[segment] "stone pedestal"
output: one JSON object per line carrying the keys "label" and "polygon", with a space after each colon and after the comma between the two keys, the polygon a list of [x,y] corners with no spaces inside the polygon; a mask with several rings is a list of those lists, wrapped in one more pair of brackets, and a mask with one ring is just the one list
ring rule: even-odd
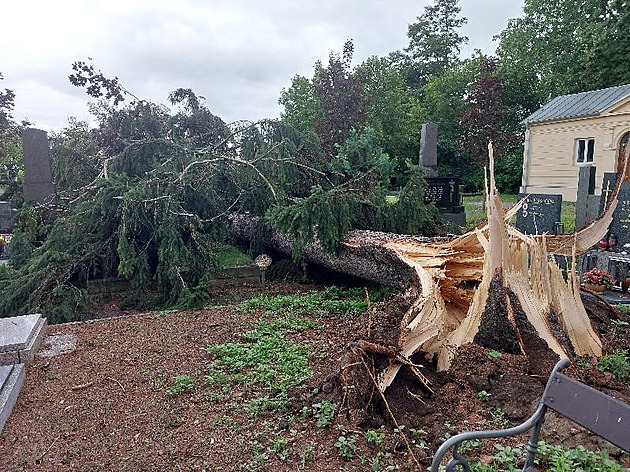
{"label": "stone pedestal", "polygon": [[40,314],[34,314],[7,318],[0,318],[0,434],[10,415],[24,381],[25,375],[25,365],[32,361],[43,338],[47,322]]}
{"label": "stone pedestal", "polygon": [[0,366],[0,435],[2,432],[3,428],[11,413],[17,399],[19,393],[24,382],[25,374],[25,368],[24,364],[15,364],[17,365]]}
{"label": "stone pedestal", "polygon": [[0,365],[19,364],[19,363],[26,364],[31,362],[44,335],[45,329],[47,324],[46,319],[39,314],[32,314],[15,317],[5,318],[0,318]]}

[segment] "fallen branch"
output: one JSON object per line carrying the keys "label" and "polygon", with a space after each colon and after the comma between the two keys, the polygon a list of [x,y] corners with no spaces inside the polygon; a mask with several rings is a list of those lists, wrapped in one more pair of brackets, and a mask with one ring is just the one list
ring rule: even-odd
{"label": "fallen branch", "polygon": [[117,380],[113,378],[107,377],[105,378],[108,380],[113,381],[117,383],[119,385],[123,392],[125,392],[125,389],[121,383]]}
{"label": "fallen branch", "polygon": [[36,463],[40,463],[48,452],[49,452],[61,436],[58,436],[58,437],[54,439],[50,446],[45,450],[43,454],[42,454],[36,459]]}
{"label": "fallen branch", "polygon": [[74,391],[85,389],[90,387],[97,383],[97,381],[92,381],[82,384],[81,384],[71,387],[71,390]]}

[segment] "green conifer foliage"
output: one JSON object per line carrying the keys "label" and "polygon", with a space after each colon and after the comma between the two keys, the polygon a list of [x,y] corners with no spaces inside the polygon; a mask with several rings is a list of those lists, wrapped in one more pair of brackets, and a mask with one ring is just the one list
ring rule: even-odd
{"label": "green conifer foliage", "polygon": [[[432,229],[419,223],[430,210],[414,192],[423,190],[420,174],[396,206],[385,200],[394,163],[379,145],[373,129],[350,130],[348,139],[337,145],[335,156],[325,155],[317,139],[280,121],[244,122],[228,125],[207,110],[191,91],[181,89],[171,94],[171,102],[181,109],[174,114],[160,106],[139,100],[118,108],[103,103],[94,110],[100,125],[91,131],[83,123],[72,122],[68,128],[52,136],[53,173],[58,184],[58,200],[52,205],[25,205],[20,213],[11,247],[12,265],[0,270],[0,317],[29,312],[43,312],[52,323],[77,319],[88,302],[87,280],[120,276],[131,281],[135,303],[151,300],[153,305],[188,307],[202,303],[207,295],[207,283],[217,265],[216,247],[228,237],[228,219],[231,213],[248,211],[252,216],[265,216],[266,224],[294,238],[296,259],[304,246],[318,238],[326,250],[334,251],[348,230],[398,228],[403,218],[416,223],[414,229]],[[420,203],[422,209],[405,207]]]}

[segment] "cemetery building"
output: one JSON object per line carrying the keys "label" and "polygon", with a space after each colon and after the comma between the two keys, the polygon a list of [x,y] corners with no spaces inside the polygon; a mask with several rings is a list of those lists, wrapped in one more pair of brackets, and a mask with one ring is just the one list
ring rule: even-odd
{"label": "cemetery building", "polygon": [[588,168],[591,182],[589,193],[598,195],[602,193],[602,180],[604,173],[621,171],[624,162],[619,158],[625,150],[630,136],[630,84],[620,86],[556,97],[521,122],[526,126],[524,146],[523,173],[521,193],[552,194],[561,194],[564,200],[576,201],[580,169],[584,167]]}

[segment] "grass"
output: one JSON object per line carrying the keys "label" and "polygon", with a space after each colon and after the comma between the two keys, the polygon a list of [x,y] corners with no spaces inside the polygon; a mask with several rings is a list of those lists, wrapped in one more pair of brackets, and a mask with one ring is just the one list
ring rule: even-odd
{"label": "grass", "polygon": [[342,288],[331,286],[323,290],[310,292],[306,294],[300,294],[273,296],[263,295],[249,299],[241,303],[239,310],[243,312],[254,312],[258,310],[264,310],[266,314],[271,315],[289,314],[293,316],[299,316],[308,315],[318,317],[323,317],[333,314],[339,314],[345,316],[349,316],[360,313],[366,310],[368,305],[368,297],[371,302],[380,301],[393,294],[392,289],[380,288],[369,291],[364,288]]}
{"label": "grass", "polygon": [[[463,197],[463,205],[466,212],[467,228],[471,229],[483,221],[487,219],[486,211],[484,209],[484,203],[485,195],[472,195]],[[507,195],[500,195],[502,203],[512,205],[516,203],[517,199],[516,195]]]}
{"label": "grass", "polygon": [[220,245],[217,249],[218,267],[231,267],[250,264],[253,262],[252,258],[247,254],[243,252],[238,248],[234,246],[225,244],[227,245]]}

